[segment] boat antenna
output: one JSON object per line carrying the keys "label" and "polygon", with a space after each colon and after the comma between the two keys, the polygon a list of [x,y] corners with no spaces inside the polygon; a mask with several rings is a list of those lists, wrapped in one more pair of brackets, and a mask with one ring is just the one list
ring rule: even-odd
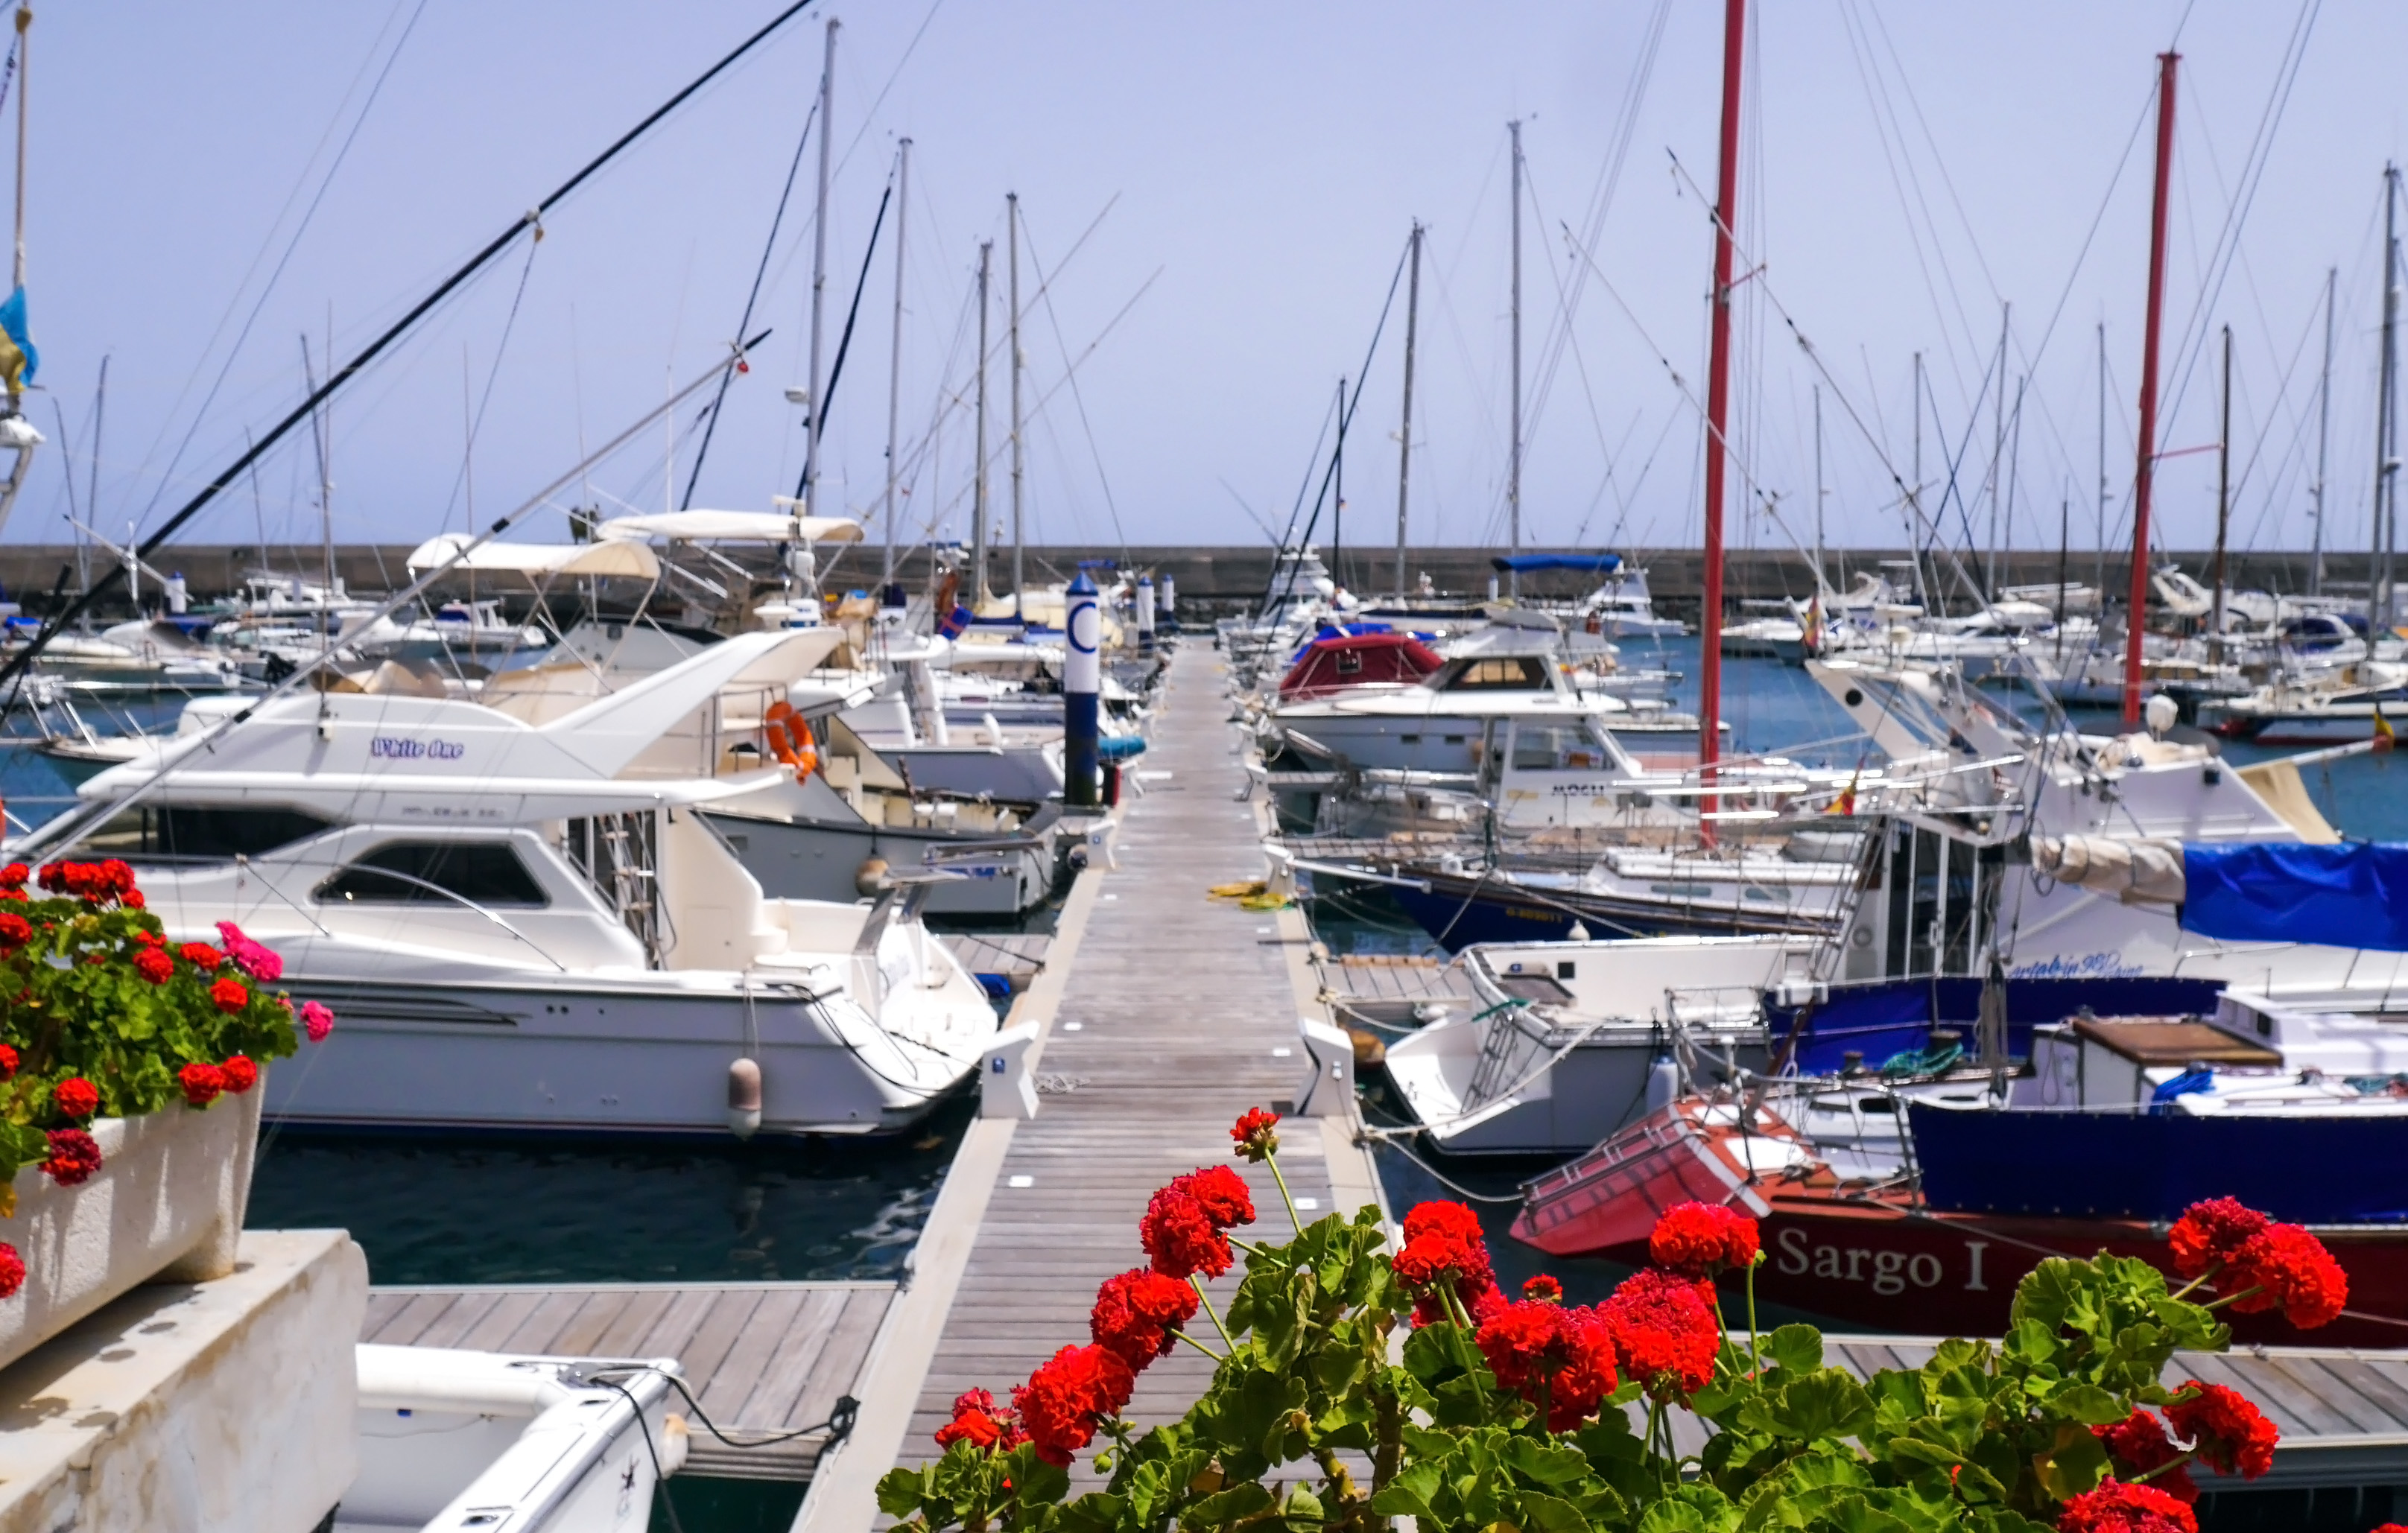
{"label": "boat antenna", "polygon": [[[315,414],[321,406],[419,324],[432,311],[523,236],[540,230],[542,218],[701,90],[817,1],[796,1],[644,117],[469,258],[316,387],[303,400],[218,473],[139,545],[138,553],[146,557],[165,544],[279,441]],[[116,587],[122,567],[109,570],[45,623],[42,628],[0,668],[0,718],[15,704],[16,681],[35,665],[56,637]],[[30,10],[20,7],[20,31],[30,23]]]}

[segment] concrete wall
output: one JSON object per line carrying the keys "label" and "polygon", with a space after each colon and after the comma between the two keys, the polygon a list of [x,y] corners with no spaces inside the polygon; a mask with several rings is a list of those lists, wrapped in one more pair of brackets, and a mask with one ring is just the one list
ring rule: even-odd
{"label": "concrete wall", "polygon": [[[1256,546],[1040,547],[1026,552],[1032,582],[1065,580],[1082,559],[1109,559],[1174,576],[1182,600],[1211,605],[1241,602],[1261,592],[1269,576],[1269,550]],[[315,549],[258,550],[245,545],[190,545],[153,560],[159,567],[185,573],[196,601],[232,590],[246,570],[263,566],[314,576],[322,560]],[[1742,550],[1726,559],[1726,594],[1731,603],[1805,594],[1810,584],[1803,562],[1790,551]],[[47,596],[63,567],[73,571],[74,550],[63,546],[0,545],[0,588],[33,612],[48,611]],[[1694,622],[1700,585],[1701,555],[1696,548],[1618,551],[1647,570],[1664,609]],[[1431,547],[1409,551],[1409,580],[1427,573],[1441,591],[1484,595],[1490,573],[1487,548]],[[337,547],[336,567],[350,588],[365,593],[394,589],[403,583],[409,545]],[[2230,553],[2231,579],[2240,586],[2300,593],[2308,587],[2308,554],[2297,551]],[[820,549],[823,576],[831,588],[873,584],[882,554],[875,544]],[[1340,554],[1341,574],[1350,589],[1378,594],[1394,586],[1394,551],[1347,551]],[[2000,561],[2000,584],[2052,583],[2059,576],[2056,552],[2018,550]],[[2361,552],[2326,555],[2327,585],[2363,591],[2368,555]],[[1892,550],[1835,552],[1828,557],[1833,577],[1908,553]],[[1580,575],[1549,574],[1526,580],[1526,591],[1545,595],[1582,590]],[[2077,582],[2096,580],[2102,561],[2093,552],[2074,552],[2067,574]],[[911,551],[902,561],[901,579],[915,591],[926,581],[926,554]],[[485,577],[478,594],[508,595],[526,589],[517,577]],[[2122,590],[2128,580],[2128,560],[2111,553],[2103,563],[2110,589]],[[2204,551],[2173,553],[2181,566],[2203,579],[2211,560]],[[991,580],[1008,580],[1009,552],[1004,550],[991,566]],[[743,562],[768,574],[766,551],[748,551]],[[670,585],[661,599],[680,606],[692,592]],[[1945,591],[1958,591],[1943,559],[1940,571]]]}

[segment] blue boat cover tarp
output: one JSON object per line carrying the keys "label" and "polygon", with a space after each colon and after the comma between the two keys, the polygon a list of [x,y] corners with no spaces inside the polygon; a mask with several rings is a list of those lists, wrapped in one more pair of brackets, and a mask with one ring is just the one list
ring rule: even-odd
{"label": "blue boat cover tarp", "polygon": [[1581,555],[1553,554],[1524,554],[1493,556],[1490,561],[1493,569],[1523,573],[1555,570],[1566,570],[1597,573],[1611,573],[1619,569],[1623,561],[1619,555],[1609,552]]}
{"label": "blue boat cover tarp", "polygon": [[2186,895],[2179,921],[2184,929],[2222,940],[2288,941],[2392,952],[2408,952],[2408,844],[2358,842],[2319,845],[2285,842],[2184,844]]}
{"label": "blue boat cover tarp", "polygon": [[[1933,1026],[1954,1026],[1970,1036],[1978,1016],[1982,980],[1968,977],[1919,978],[1833,984],[1798,1039],[1793,1059],[1799,1073],[1813,1075],[1838,1072],[1848,1052],[1859,1053],[1868,1067],[1877,1068],[1896,1054],[1927,1048]],[[2067,1021],[2086,1007],[2098,1016],[2173,1016],[2213,1012],[2224,981],[2157,977],[2074,977],[2067,978],[2011,978],[2006,981],[2010,1055],[2028,1057],[2032,1026]],[[1777,1006],[1768,995],[1765,1011],[1774,1039],[1785,1038],[1797,1020],[1798,1009]]]}
{"label": "blue boat cover tarp", "polygon": [[2408,1118],[2395,1115],[2063,1111],[1959,1110],[1913,1103],[1909,1120],[1924,1197],[1933,1210],[1990,1214],[2173,1220],[2197,1200],[2227,1196],[2286,1221],[2306,1224],[2387,1224],[2408,1219]]}

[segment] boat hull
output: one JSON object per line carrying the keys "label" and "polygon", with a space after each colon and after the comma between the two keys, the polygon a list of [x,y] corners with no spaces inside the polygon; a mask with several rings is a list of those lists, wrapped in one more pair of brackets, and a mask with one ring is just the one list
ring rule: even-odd
{"label": "boat hull", "polygon": [[320,981],[299,974],[287,979],[294,996],[330,1003],[338,1019],[334,1034],[267,1076],[265,1115],[271,1122],[306,1127],[681,1135],[726,1133],[729,1065],[749,1055],[761,1066],[763,1135],[865,1135],[900,1131],[927,1115],[977,1060],[944,1065],[931,1049],[895,1046],[858,1014],[849,1024],[799,990],[756,984],[749,998],[738,991],[679,990],[581,978],[555,984]]}

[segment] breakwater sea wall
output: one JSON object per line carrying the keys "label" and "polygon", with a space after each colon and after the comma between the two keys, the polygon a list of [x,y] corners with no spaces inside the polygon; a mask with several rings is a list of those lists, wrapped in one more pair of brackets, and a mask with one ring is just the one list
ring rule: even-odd
{"label": "breakwater sea wall", "polygon": [[[1174,578],[1183,609],[1193,603],[1197,613],[1227,609],[1259,595],[1270,576],[1271,552],[1267,546],[1046,546],[1030,547],[1025,555],[1031,582],[1063,580],[1082,562],[1102,560]],[[317,547],[193,545],[161,552],[150,561],[159,570],[183,573],[195,601],[233,591],[248,571],[267,568],[316,579],[325,557]],[[80,575],[72,545],[0,545],[0,588],[31,613],[46,611],[53,590],[74,591]],[[1998,585],[2097,582],[2103,576],[2111,591],[2121,591],[2128,580],[2128,556],[2074,550],[2061,563],[2056,550],[2014,551],[1996,557]],[[1792,551],[1739,550],[1725,559],[1725,595],[1734,615],[1744,602],[1804,595],[1812,587],[1807,563]],[[1702,557],[1697,549],[1616,550],[1648,573],[1658,606],[1668,614],[1695,622],[1701,590]],[[1484,595],[1489,587],[1491,548],[1439,546],[1408,549],[1405,564],[1410,586],[1425,576],[1441,592]],[[2229,553],[2229,579],[2236,587],[2299,593],[2309,589],[2312,559],[2306,551]],[[352,591],[386,591],[403,584],[409,545],[339,545],[333,551],[337,573]],[[1392,549],[1337,550],[1333,561],[1349,590],[1374,595],[1396,587],[1396,555]],[[882,568],[883,552],[876,543],[819,549],[823,577],[832,588],[872,584]],[[1842,585],[1855,571],[1914,558],[1910,550],[1830,550],[1825,558],[1832,579]],[[2323,586],[2333,595],[2364,591],[2368,554],[2327,552]],[[1553,573],[1525,578],[1526,593],[1570,595],[1584,587],[1580,574]],[[1955,609],[1967,599],[1955,569],[1944,555],[1924,565]],[[915,591],[926,580],[930,554],[916,549],[898,551],[898,578]],[[486,576],[477,594],[507,597],[527,591],[519,578]],[[2169,556],[2203,580],[2213,555],[2197,550]],[[1008,584],[1010,552],[998,549],[989,565],[992,583]],[[1987,558],[1964,566],[1976,582],[1991,578]],[[742,562],[769,576],[768,560],[758,552]],[[87,556],[84,567],[97,574],[104,556]],[[155,601],[156,581],[144,580],[145,595]]]}

